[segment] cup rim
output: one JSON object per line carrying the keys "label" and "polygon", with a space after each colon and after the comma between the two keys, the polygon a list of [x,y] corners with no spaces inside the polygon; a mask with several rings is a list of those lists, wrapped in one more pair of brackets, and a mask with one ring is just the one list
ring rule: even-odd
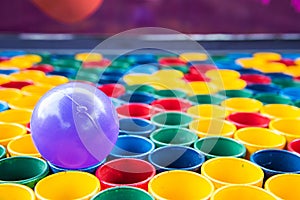
{"label": "cup rim", "polygon": [[282,174],[277,174],[273,176],[272,176],[266,180],[265,185],[264,184],[265,190],[266,190],[270,192],[272,191],[270,187],[270,182],[271,182],[275,179],[280,178],[284,176],[295,176],[299,177],[300,180],[300,174],[288,173],[284,173]]}
{"label": "cup rim", "polygon": [[149,139],[143,136],[135,135],[119,135],[117,140],[121,138],[121,139],[124,138],[134,138],[138,139],[137,138],[142,140],[145,141],[151,145],[151,147],[147,152],[135,155],[124,156],[122,155],[112,153],[112,150],[109,155],[110,155],[117,158],[138,158],[146,156],[150,153],[155,149],[155,144]]}
{"label": "cup rim", "polygon": [[269,124],[269,128],[273,130],[279,134],[283,135],[284,136],[291,137],[293,138],[298,136],[290,133],[288,133],[284,132],[280,130],[277,129],[279,128],[274,127],[274,123],[279,122],[277,121],[292,120],[299,121],[300,123],[300,118],[278,118],[280,119],[275,119],[271,120]]}
{"label": "cup rim", "polygon": [[[198,150],[203,154],[208,157],[216,158],[219,157],[244,157],[246,154],[246,148],[240,141],[234,140],[234,139],[222,136],[209,136],[211,137],[206,137],[198,139],[194,144],[193,147],[197,150]],[[223,140],[231,141],[232,142],[236,144],[237,144],[243,148],[241,149],[243,149],[241,153],[235,155],[229,156],[216,156],[212,154],[210,154],[200,150],[196,145],[198,142],[205,140],[218,139],[216,138]]]}
{"label": "cup rim", "polygon": [[3,186],[9,186],[18,187],[23,189],[30,194],[31,200],[35,200],[35,194],[33,190],[29,187],[25,185],[14,183],[2,183],[1,185],[0,183],[0,187]]}
{"label": "cup rim", "polygon": [[4,153],[0,154],[0,159],[3,159],[5,157],[6,153],[6,148],[2,145],[0,145],[0,149],[4,151],[2,152]]}
{"label": "cup rim", "polygon": [[16,151],[11,148],[11,145],[16,141],[23,138],[27,137],[31,137],[31,135],[29,134],[23,134],[25,135],[20,135],[16,137],[9,141],[8,145],[7,146],[7,150],[9,154],[14,154],[14,156],[31,156],[40,158],[42,157],[40,153],[39,152],[35,153],[24,153]]}
{"label": "cup rim", "polygon": [[[164,112],[160,112],[153,115],[152,115],[150,120],[155,126],[160,127],[166,128],[179,127],[185,127],[189,125],[193,120],[193,118],[191,116],[184,112],[176,111],[168,111]],[[190,119],[190,122],[185,123],[177,125],[167,125],[156,122],[155,118],[156,118],[163,115],[167,115],[170,114],[176,114],[186,117]]]}
{"label": "cup rim", "polygon": [[207,198],[211,197],[214,192],[215,188],[214,184],[208,178],[201,174],[195,172],[183,170],[171,170],[173,171],[168,171],[162,172],[154,176],[150,181],[148,185],[148,190],[151,195],[156,199],[162,199],[161,197],[156,194],[157,193],[153,191],[152,186],[153,182],[157,179],[166,174],[181,173],[188,174],[199,177],[204,180],[205,180],[208,185],[209,185],[211,190],[209,194],[208,194],[206,198]]}
{"label": "cup rim", "polygon": [[121,118],[129,118],[133,116],[128,115],[130,116],[128,116],[118,112],[118,109],[121,109],[125,107],[129,107],[128,108],[133,106],[137,106],[142,107],[149,110],[149,113],[144,115],[136,116],[133,117],[135,118],[150,118],[152,115],[151,111],[152,107],[148,104],[144,103],[128,102],[124,103],[126,104],[122,104],[117,107],[116,108],[117,113],[120,119]]}
{"label": "cup rim", "polygon": [[212,177],[206,173],[205,168],[208,164],[217,160],[227,159],[228,160],[238,160],[246,163],[252,166],[256,169],[259,174],[260,172],[260,178],[258,180],[246,183],[242,183],[244,184],[251,185],[256,185],[261,182],[263,181],[264,177],[264,173],[262,169],[257,165],[245,159],[232,157],[216,157],[218,158],[213,158],[209,160],[204,163],[201,169],[201,174],[202,174],[207,177],[214,182],[216,182],[218,184],[222,185],[222,187],[229,184],[233,184],[232,183],[218,180]]}
{"label": "cup rim", "polygon": [[268,153],[276,151],[276,152],[281,153],[289,154],[293,156],[295,156],[300,159],[300,155],[299,155],[296,153],[285,150],[273,149],[265,149],[257,151],[250,156],[250,161],[256,165],[258,166],[265,171],[278,174],[278,173],[281,174],[287,174],[291,173],[300,174],[300,169],[296,171],[291,172],[287,172],[276,170],[269,169],[265,167],[260,165],[256,162],[255,157],[256,157],[258,153],[259,154],[263,153],[268,152]]}
{"label": "cup rim", "polygon": [[125,130],[120,127],[120,131],[122,131],[126,133],[127,134],[133,134],[137,135],[140,134],[138,135],[147,134],[153,132],[156,128],[154,124],[149,120],[143,118],[133,117],[126,117],[119,119],[119,121],[123,120],[123,121],[127,120],[126,121],[130,120],[132,121],[136,120],[145,122],[146,123],[147,123],[146,127],[147,126],[151,127],[151,129],[149,128],[148,130],[140,131],[131,131]]}
{"label": "cup rim", "polygon": [[[99,179],[100,183],[104,183],[105,185],[114,186],[112,187],[119,186],[130,186],[134,187],[136,185],[140,185],[144,184],[148,182],[154,177],[156,173],[156,169],[155,168],[151,163],[141,159],[133,158],[119,158],[107,162],[102,165],[96,170],[95,175],[98,179]],[[100,176],[100,172],[104,167],[109,166],[113,163],[126,161],[127,160],[133,161],[135,162],[139,162],[149,166],[149,170],[151,167],[151,173],[149,177],[147,177],[147,179],[137,182],[128,184],[118,184],[112,183],[102,180],[102,178]]]}
{"label": "cup rim", "polygon": [[[202,166],[205,161],[205,155],[193,148],[185,146],[175,145],[169,145],[171,146],[166,146],[160,147],[151,152],[148,156],[148,159],[149,161],[153,166],[159,170],[167,171],[182,170],[187,170],[187,171],[196,169]],[[152,158],[153,154],[158,152],[159,151],[166,149],[168,148],[176,148],[188,150],[192,151],[197,154],[200,155],[201,159],[200,163],[194,166],[190,167],[180,168],[181,169],[175,168],[171,168],[162,166],[154,162],[153,162]]]}
{"label": "cup rim", "polygon": [[29,156],[13,156],[15,157],[10,157],[1,159],[0,162],[6,162],[10,160],[21,159],[30,159],[35,160],[43,164],[43,168],[39,174],[33,177],[21,180],[13,181],[6,181],[0,180],[0,183],[8,183],[6,182],[12,183],[16,183],[27,184],[33,181],[38,180],[38,179],[43,177],[49,173],[49,169],[48,165],[46,161],[40,158]]}
{"label": "cup rim", "polygon": [[104,193],[106,193],[116,190],[121,190],[125,189],[136,190],[143,193],[144,194],[153,200],[155,199],[147,192],[142,189],[136,187],[125,185],[121,185],[123,186],[118,186],[110,188],[108,188],[99,192],[94,196],[90,199],[93,200],[95,200],[98,196]]}
{"label": "cup rim", "polygon": [[51,170],[53,170],[53,169],[57,171],[58,172],[54,172],[52,173],[57,173],[65,171],[81,171],[85,172],[93,169],[97,170],[96,169],[106,162],[106,157],[105,159],[101,161],[97,164],[89,167],[83,168],[73,169],[63,168],[54,164],[50,163],[52,162],[47,161],[48,164]]}
{"label": "cup rim", "polygon": [[255,125],[257,127],[268,126],[270,122],[270,119],[267,117],[259,113],[247,112],[234,112],[232,113],[227,116],[227,120],[231,122],[237,126],[243,128],[249,127],[253,127],[253,125],[244,124],[236,121],[232,119],[232,116],[241,115],[252,115],[253,117],[254,119],[254,117],[258,119],[262,119],[266,121],[266,122]]}
{"label": "cup rim", "polygon": [[292,145],[299,143],[300,146],[300,138],[292,140],[290,143],[288,143],[287,147],[289,151],[294,152],[299,154],[300,152],[299,150],[299,152],[295,151],[295,150]]}
{"label": "cup rim", "polygon": [[[193,144],[198,138],[198,137],[195,133],[190,130],[186,128],[178,127],[169,127],[165,128],[160,128],[154,131],[150,134],[150,140],[151,140],[156,144],[164,146],[172,146],[177,145],[184,146]],[[154,138],[154,136],[159,134],[163,131],[170,130],[175,130],[173,129],[178,130],[185,131],[187,133],[194,136],[194,140],[193,141],[177,144],[172,144],[166,143],[159,141],[158,140]]]}

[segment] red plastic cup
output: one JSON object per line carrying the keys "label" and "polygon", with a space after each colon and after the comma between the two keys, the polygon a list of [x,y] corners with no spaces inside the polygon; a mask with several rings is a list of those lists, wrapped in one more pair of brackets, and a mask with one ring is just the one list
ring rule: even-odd
{"label": "red plastic cup", "polygon": [[161,109],[164,110],[173,111],[177,111],[186,112],[188,108],[192,106],[192,104],[191,102],[184,99],[178,98],[162,98],[164,99],[159,99],[152,102],[151,105],[155,108]]}
{"label": "red plastic cup", "polygon": [[108,67],[111,63],[111,61],[105,58],[104,58],[100,61],[95,61],[87,62],[83,62],[83,68],[103,68]]}
{"label": "red plastic cup", "polygon": [[300,139],[297,139],[293,140],[293,141],[289,143],[287,147],[289,151],[294,152],[300,154]]}
{"label": "red plastic cup", "polygon": [[41,71],[45,73],[53,72],[54,71],[54,67],[52,65],[46,64],[37,64],[39,65],[35,65],[27,69],[28,70],[36,70]]}
{"label": "red plastic cup", "polygon": [[112,83],[113,84],[105,84],[98,87],[98,89],[99,89],[108,96],[111,97],[117,98],[122,95],[125,94],[125,90],[126,91],[124,86],[120,84],[116,84]]}
{"label": "red plastic cup", "polygon": [[189,81],[187,82],[202,81],[209,81],[209,79],[202,74],[196,74],[188,73],[184,75],[184,80]]}
{"label": "red plastic cup", "polygon": [[232,114],[227,117],[227,120],[233,123],[238,129],[248,127],[256,127],[267,128],[269,124],[270,120],[270,119],[258,113],[239,112],[237,112]]}
{"label": "red plastic cup", "polygon": [[245,74],[241,75],[240,79],[241,79],[246,81],[248,85],[251,84],[270,84],[272,81],[270,77],[264,75],[258,74]]}
{"label": "red plastic cup", "polygon": [[153,113],[154,115],[154,111],[153,111],[151,106],[147,104],[141,103],[128,103],[130,104],[125,104],[120,106],[116,108],[119,118],[129,117],[133,117],[146,119],[150,119],[152,115]]}
{"label": "red plastic cup", "polygon": [[11,81],[7,83],[5,83],[0,85],[0,87],[9,88],[21,89],[26,86],[31,85],[33,85],[33,82],[29,81]]}
{"label": "red plastic cup", "polygon": [[217,68],[215,65],[209,64],[196,64],[192,66],[189,69],[189,73],[192,74],[200,74],[204,75],[207,71],[214,69],[218,69]]}
{"label": "red plastic cup", "polygon": [[156,171],[153,165],[146,161],[138,159],[130,158],[123,158],[119,159],[113,160],[104,164],[98,168],[95,174],[99,180],[101,185],[101,190],[113,187],[122,186],[131,186],[143,189],[147,191],[148,189],[148,184],[151,179],[156,175]]}
{"label": "red plastic cup", "polygon": [[274,62],[281,63],[286,65],[287,66],[292,66],[296,65],[294,60],[290,59],[283,59],[276,61],[271,61]]}
{"label": "red plastic cup", "polygon": [[186,61],[183,60],[177,57],[166,57],[159,59],[159,64],[163,66],[173,66],[182,65],[186,65]]}

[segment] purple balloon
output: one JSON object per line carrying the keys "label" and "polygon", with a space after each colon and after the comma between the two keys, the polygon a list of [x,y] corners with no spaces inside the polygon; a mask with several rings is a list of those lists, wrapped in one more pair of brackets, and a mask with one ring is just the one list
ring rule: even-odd
{"label": "purple balloon", "polygon": [[105,94],[95,87],[87,84],[76,82],[72,82],[56,87],[45,94],[38,102],[33,112],[30,125],[32,137],[35,145],[42,156],[51,163],[57,166],[70,169],[86,168],[97,164],[107,157],[114,146],[118,136],[119,130],[119,123],[116,111],[111,101]]}

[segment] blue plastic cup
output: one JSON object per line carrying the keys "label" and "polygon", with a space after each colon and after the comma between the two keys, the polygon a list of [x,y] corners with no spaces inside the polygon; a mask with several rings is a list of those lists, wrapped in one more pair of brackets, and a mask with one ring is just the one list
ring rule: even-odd
{"label": "blue plastic cup", "polygon": [[285,88],[281,90],[280,94],[281,94],[288,97],[294,101],[300,100],[300,87],[287,87],[289,88]]}
{"label": "blue plastic cup", "polygon": [[90,167],[85,168],[73,169],[62,168],[55,165],[49,162],[49,161],[47,162],[50,168],[53,173],[57,173],[65,171],[80,171],[87,172],[93,174],[94,174],[97,169],[98,168],[107,161],[106,160],[105,158],[104,160],[97,164]]}
{"label": "blue plastic cup", "polygon": [[147,160],[149,154],[154,150],[155,146],[153,142],[149,139],[145,137],[133,135],[123,135],[119,136],[116,143],[109,156],[109,160],[120,158],[135,158],[140,159]]}
{"label": "blue plastic cup", "polygon": [[135,135],[147,137],[156,129],[155,125],[153,124],[148,120],[143,119],[139,118],[123,118],[119,120],[119,124],[120,134],[131,135]]}
{"label": "blue plastic cup", "polygon": [[156,168],[157,172],[160,172],[174,170],[179,170],[198,171],[205,160],[205,156],[203,154],[192,148],[184,146],[177,146],[173,145],[175,146],[169,146],[161,147],[155,150],[149,154],[149,162]]}
{"label": "blue plastic cup", "polygon": [[119,99],[124,101],[127,102],[142,103],[149,104],[155,100],[155,97],[154,99],[153,95],[143,92],[135,92],[133,93],[127,93],[119,97]]}
{"label": "blue plastic cup", "polygon": [[252,85],[248,85],[246,88],[252,91],[253,91],[254,94],[265,93],[276,93],[280,91],[280,87],[276,86],[277,85],[267,84],[254,84]]}
{"label": "blue plastic cup", "polygon": [[282,174],[289,173],[300,174],[300,155],[285,150],[267,149],[265,150],[261,150],[256,152],[250,157],[250,161],[258,165],[264,172],[265,176],[264,180],[266,180],[270,177],[277,174]]}

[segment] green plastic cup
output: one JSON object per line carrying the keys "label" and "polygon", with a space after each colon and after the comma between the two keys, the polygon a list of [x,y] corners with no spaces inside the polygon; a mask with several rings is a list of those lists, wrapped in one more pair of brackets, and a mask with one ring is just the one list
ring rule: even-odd
{"label": "green plastic cup", "polygon": [[184,128],[161,128],[163,129],[158,129],[150,134],[150,138],[154,143],[157,148],[159,147],[173,145],[189,146],[193,144],[198,138],[198,136],[193,132],[188,129]]}
{"label": "green plastic cup", "polygon": [[161,128],[173,128],[175,127],[180,128],[178,127],[184,128],[188,127],[189,123],[192,122],[193,118],[185,113],[181,112],[176,112],[170,111],[168,112],[164,112],[153,115],[151,118],[152,123],[157,126]]}
{"label": "green plastic cup", "polygon": [[127,92],[128,91],[135,92],[139,92],[154,93],[155,91],[155,90],[152,86],[148,85],[136,84],[137,85],[132,85],[128,86],[130,85],[125,86]]}
{"label": "green plastic cup", "polygon": [[243,90],[228,90],[220,91],[218,94],[225,96],[228,98],[239,97],[244,97],[248,98],[252,97],[253,93],[252,91],[245,89],[241,89]]}
{"label": "green plastic cup", "polygon": [[47,165],[46,161],[43,160],[39,158],[26,156],[17,156],[13,157],[7,158],[0,160],[0,184],[3,183],[15,183],[25,185],[31,188],[34,188],[35,184],[40,180],[48,175],[49,171],[48,165]]}
{"label": "green plastic cup", "polygon": [[209,159],[219,157],[231,157],[244,158],[246,154],[246,149],[244,145],[237,141],[233,139],[225,137],[214,136],[212,137],[208,137],[202,138],[195,142],[194,144],[194,148],[199,151],[205,155],[206,159]]}
{"label": "green plastic cup", "polygon": [[294,105],[299,108],[300,108],[300,100],[296,101],[295,100]]}
{"label": "green plastic cup", "polygon": [[119,199],[126,200],[154,200],[154,198],[148,193],[141,189],[133,187],[127,186],[119,186],[121,187],[117,187],[106,189],[99,193],[90,200],[121,200]]}
{"label": "green plastic cup", "polygon": [[169,90],[165,89],[167,90],[159,90],[155,91],[155,96],[156,94],[157,98],[168,98],[172,97],[179,98],[185,98],[187,94],[183,91],[179,90]]}
{"label": "green plastic cup", "polygon": [[6,156],[6,148],[4,146],[0,145],[0,159],[7,157]]}
{"label": "green plastic cup", "polygon": [[282,79],[276,78],[278,79],[273,79],[272,82],[273,83],[283,88],[292,87],[300,87],[300,82],[295,81],[292,79]]}
{"label": "green plastic cup", "polygon": [[195,105],[202,104],[220,104],[225,98],[224,96],[218,95],[193,95],[195,96],[191,96],[187,98],[190,101]]}
{"label": "green plastic cup", "polygon": [[256,95],[255,94],[254,98],[264,103],[265,104],[286,104],[293,105],[293,103],[289,98],[278,94],[272,93],[261,93]]}

